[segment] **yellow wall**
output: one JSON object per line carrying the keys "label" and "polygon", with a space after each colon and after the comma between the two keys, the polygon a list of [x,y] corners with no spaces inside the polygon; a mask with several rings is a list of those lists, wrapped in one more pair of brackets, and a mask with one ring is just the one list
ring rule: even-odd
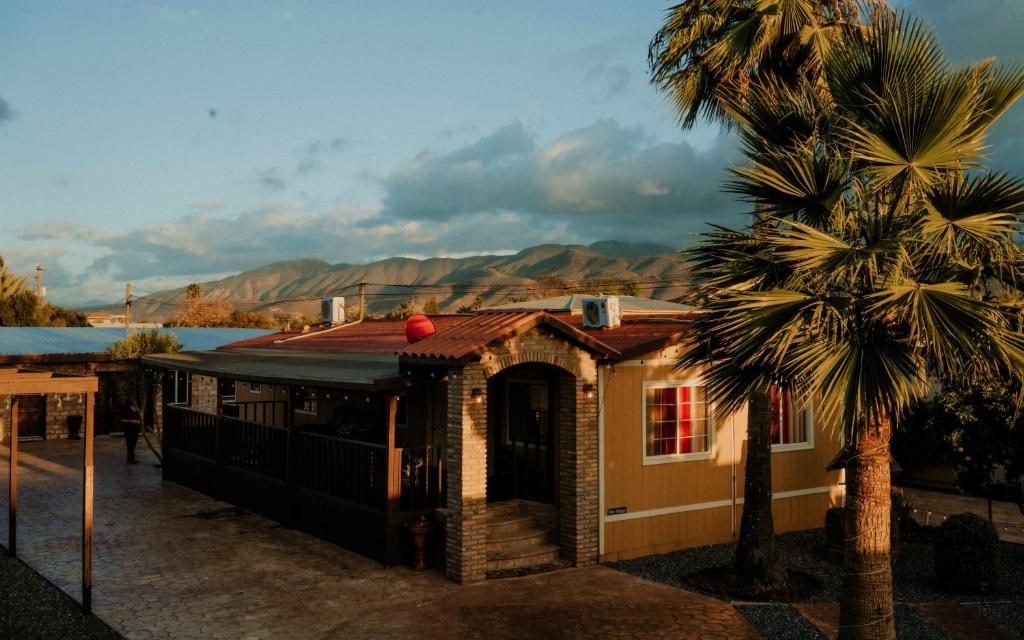
{"label": "yellow wall", "polygon": [[[652,354],[644,361],[637,360],[603,368],[603,498],[600,512],[604,521],[601,560],[609,561],[734,540],[743,505],[733,506],[734,488],[737,501],[742,499],[746,436],[746,410],[729,417],[716,415],[710,459],[675,461],[644,465],[643,410],[643,381],[699,380],[700,371],[673,371],[676,347]],[[822,526],[826,509],[843,501],[838,472],[826,473],[825,468],[840,448],[840,435],[815,415],[813,449],[775,452],[772,457],[775,525],[777,533]],[[626,514],[607,516],[607,509],[626,507]],[[801,495],[785,496],[786,492],[797,492]]]}

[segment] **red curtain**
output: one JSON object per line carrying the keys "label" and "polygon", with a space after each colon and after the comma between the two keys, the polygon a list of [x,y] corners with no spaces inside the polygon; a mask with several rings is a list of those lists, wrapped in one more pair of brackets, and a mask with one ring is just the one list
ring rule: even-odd
{"label": "red curtain", "polygon": [[692,434],[691,416],[690,387],[679,387],[679,426],[678,430],[679,446],[679,453],[690,453],[692,450],[692,440],[688,437]]}

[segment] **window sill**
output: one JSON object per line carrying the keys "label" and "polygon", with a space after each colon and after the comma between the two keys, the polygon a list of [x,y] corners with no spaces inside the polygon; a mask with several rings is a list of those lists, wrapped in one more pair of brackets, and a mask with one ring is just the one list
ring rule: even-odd
{"label": "window sill", "polygon": [[813,443],[793,443],[793,444],[771,445],[772,453],[782,453],[796,451],[812,450],[814,447]]}
{"label": "window sill", "polygon": [[702,453],[678,454],[666,455],[662,456],[644,457],[643,464],[645,466],[662,464],[680,462],[706,460],[713,458],[712,452],[700,452]]}
{"label": "window sill", "polygon": [[308,411],[297,409],[293,411],[298,414],[309,415],[314,416],[318,415],[317,412],[313,411]]}

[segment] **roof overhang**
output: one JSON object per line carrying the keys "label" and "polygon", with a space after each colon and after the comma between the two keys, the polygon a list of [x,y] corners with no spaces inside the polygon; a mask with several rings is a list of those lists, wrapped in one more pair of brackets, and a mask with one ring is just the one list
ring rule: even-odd
{"label": "roof overhang", "polygon": [[393,388],[402,384],[396,355],[381,354],[328,354],[308,351],[272,349],[248,349],[239,349],[144,355],[143,362],[153,366],[167,369],[186,371],[222,378],[228,378],[272,384],[304,384],[327,387],[369,390]]}

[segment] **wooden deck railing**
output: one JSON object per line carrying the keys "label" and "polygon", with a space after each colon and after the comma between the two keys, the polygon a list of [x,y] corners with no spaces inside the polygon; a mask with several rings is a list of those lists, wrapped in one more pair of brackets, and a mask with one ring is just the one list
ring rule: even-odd
{"label": "wooden deck railing", "polygon": [[[193,458],[165,455],[164,468],[168,478],[191,478],[200,484],[199,488],[214,494],[242,495],[247,502],[278,499],[286,504],[277,511],[294,515],[303,495],[320,496],[339,505],[347,504],[369,517],[378,518],[387,542],[384,557],[387,562],[394,561],[400,541],[400,524],[411,515],[444,505],[443,450],[434,446],[399,448],[394,447],[394,426],[389,431],[388,445],[349,440],[198,411],[185,406],[169,404],[165,408],[164,452],[181,452]],[[395,402],[390,402],[388,422],[394,422]]]}
{"label": "wooden deck railing", "polygon": [[305,432],[298,432],[295,436],[295,454],[297,462],[295,480],[298,486],[369,507],[383,510],[387,500],[387,448],[383,445],[347,440]]}

